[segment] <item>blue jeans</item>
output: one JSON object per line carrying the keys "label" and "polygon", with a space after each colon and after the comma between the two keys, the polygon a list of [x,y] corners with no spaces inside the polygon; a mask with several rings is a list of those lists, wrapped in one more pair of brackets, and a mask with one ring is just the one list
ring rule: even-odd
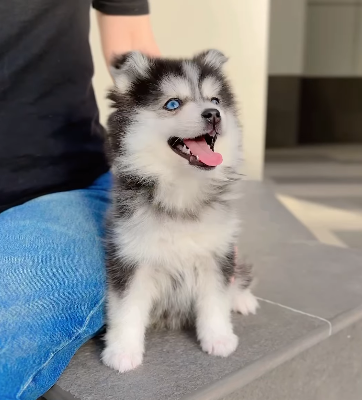
{"label": "blue jeans", "polygon": [[46,392],[56,381],[78,348],[98,331],[103,326],[104,320],[105,272],[102,242],[104,215],[109,203],[109,189],[111,185],[111,174],[105,174],[86,189],[57,193],[43,196],[8,210],[0,214],[0,400],[34,400]]}

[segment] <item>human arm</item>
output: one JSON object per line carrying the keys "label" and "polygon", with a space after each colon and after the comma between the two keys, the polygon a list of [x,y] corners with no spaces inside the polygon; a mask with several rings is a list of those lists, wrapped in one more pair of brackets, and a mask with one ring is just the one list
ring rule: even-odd
{"label": "human arm", "polygon": [[148,2],[144,0],[93,0],[93,6],[97,11],[97,17],[100,31],[103,53],[108,66],[114,55],[123,53],[134,50],[138,50],[151,56],[159,56],[160,52],[153,34],[150,20]]}

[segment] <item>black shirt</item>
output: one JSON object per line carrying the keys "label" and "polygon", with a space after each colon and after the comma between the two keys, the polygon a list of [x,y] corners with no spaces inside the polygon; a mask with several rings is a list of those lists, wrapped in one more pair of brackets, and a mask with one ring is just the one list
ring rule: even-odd
{"label": "black shirt", "polygon": [[[0,212],[6,209],[44,194],[86,187],[108,169],[103,152],[102,129],[98,117],[98,111],[92,86],[93,66],[88,38],[89,34],[89,19],[91,0],[13,0],[0,2]],[[105,14],[118,15],[140,15],[148,13],[147,0],[93,0],[93,7]]]}

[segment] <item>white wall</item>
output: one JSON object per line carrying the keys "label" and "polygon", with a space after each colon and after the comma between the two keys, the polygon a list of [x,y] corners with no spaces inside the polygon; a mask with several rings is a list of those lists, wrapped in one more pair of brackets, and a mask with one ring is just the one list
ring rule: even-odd
{"label": "white wall", "polygon": [[345,0],[341,0],[333,2],[315,2],[309,1],[307,17],[307,27],[305,69],[305,75],[311,77],[326,76],[352,76],[355,72],[355,58],[356,47],[355,39],[357,23],[356,16],[357,7],[352,3]]}
{"label": "white wall", "polygon": [[[242,108],[243,137],[246,165],[245,171],[249,179],[261,179],[263,174],[264,156],[265,121],[268,49],[269,0],[227,0],[222,3],[218,0],[185,0],[176,2],[170,1],[151,0],[152,18],[155,34],[163,55],[168,56],[189,56],[201,50],[208,48],[218,48],[230,57],[227,70]],[[108,112],[104,98],[105,88],[111,84],[102,59],[94,16],[92,14],[92,23],[91,40],[96,71],[94,82],[103,122]]]}
{"label": "white wall", "polygon": [[358,24],[356,32],[356,73],[358,76],[362,76],[362,3],[357,12],[357,14]]}
{"label": "white wall", "polygon": [[270,44],[269,63],[269,75],[293,75],[311,77],[343,77],[362,76],[362,0],[271,0]]}
{"label": "white wall", "polygon": [[271,0],[270,21],[270,40],[269,63],[269,75],[302,75],[304,67],[304,52],[305,36],[306,16],[307,0]]}
{"label": "white wall", "polygon": [[304,75],[311,77],[345,77],[362,76],[362,0],[308,0],[307,27],[305,68]]}

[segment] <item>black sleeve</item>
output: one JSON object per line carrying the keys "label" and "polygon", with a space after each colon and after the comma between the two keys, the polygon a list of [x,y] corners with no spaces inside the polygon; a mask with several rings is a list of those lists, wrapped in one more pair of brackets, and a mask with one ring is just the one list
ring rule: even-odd
{"label": "black sleeve", "polygon": [[149,7],[148,0],[92,0],[92,4],[95,9],[104,14],[111,15],[119,15],[130,16],[145,15],[149,14]]}

